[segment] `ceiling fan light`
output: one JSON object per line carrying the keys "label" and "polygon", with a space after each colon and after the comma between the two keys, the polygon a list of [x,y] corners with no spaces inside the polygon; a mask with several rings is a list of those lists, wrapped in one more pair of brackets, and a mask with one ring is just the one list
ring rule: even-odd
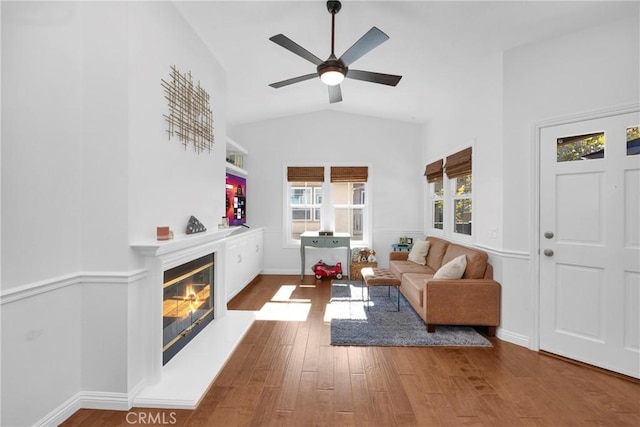
{"label": "ceiling fan light", "polygon": [[338,85],[343,82],[344,78],[345,78],[344,74],[339,71],[331,70],[327,70],[320,75],[322,82],[330,86]]}

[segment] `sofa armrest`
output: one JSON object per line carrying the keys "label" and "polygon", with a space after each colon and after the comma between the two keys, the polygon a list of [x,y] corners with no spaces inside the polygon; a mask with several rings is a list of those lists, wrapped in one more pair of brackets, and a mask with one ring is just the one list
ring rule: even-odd
{"label": "sofa armrest", "polygon": [[402,260],[404,261],[408,259],[409,252],[401,251],[393,251],[389,253],[389,260]]}
{"label": "sofa armrest", "polygon": [[426,321],[427,325],[436,324],[457,324],[498,326],[500,322],[501,286],[497,281],[485,279],[464,279],[456,280],[430,279],[426,281],[423,304],[426,309]]}

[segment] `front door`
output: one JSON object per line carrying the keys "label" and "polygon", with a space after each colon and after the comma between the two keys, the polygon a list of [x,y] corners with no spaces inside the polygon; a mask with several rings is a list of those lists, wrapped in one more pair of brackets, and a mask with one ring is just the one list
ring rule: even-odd
{"label": "front door", "polygon": [[636,112],[541,128],[540,137],[540,330],[540,349],[546,351],[631,376],[640,378],[640,173],[639,136],[640,114]]}

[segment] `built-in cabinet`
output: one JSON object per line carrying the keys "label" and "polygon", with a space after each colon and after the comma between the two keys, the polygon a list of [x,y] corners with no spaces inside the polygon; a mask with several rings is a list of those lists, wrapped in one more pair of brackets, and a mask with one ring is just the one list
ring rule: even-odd
{"label": "built-in cabinet", "polygon": [[242,231],[235,235],[232,235],[227,238],[226,247],[225,279],[226,285],[226,302],[230,300],[249,284],[263,270],[264,266],[263,246],[264,234],[263,229],[259,229]]}

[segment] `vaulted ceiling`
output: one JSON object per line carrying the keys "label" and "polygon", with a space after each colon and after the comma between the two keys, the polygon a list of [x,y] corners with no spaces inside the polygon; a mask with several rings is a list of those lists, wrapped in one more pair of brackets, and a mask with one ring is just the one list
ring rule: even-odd
{"label": "vaulted ceiling", "polygon": [[313,64],[269,41],[270,36],[282,33],[323,60],[330,56],[331,16],[327,11],[325,1],[177,1],[175,5],[227,71],[228,85],[228,120],[231,125],[308,112],[328,109],[419,123],[425,121],[446,103],[449,95],[459,89],[457,82],[474,73],[474,63],[518,46],[581,30],[598,31],[599,22],[619,19],[632,14],[638,15],[638,1],[530,1],[342,1],[342,9],[336,16],[336,56],[340,55],[374,25],[391,38],[355,62],[352,68],[404,76],[396,88],[349,79],[342,83],[343,102],[329,105],[326,86],[317,78],[278,89],[271,88],[267,84],[316,71]]}

